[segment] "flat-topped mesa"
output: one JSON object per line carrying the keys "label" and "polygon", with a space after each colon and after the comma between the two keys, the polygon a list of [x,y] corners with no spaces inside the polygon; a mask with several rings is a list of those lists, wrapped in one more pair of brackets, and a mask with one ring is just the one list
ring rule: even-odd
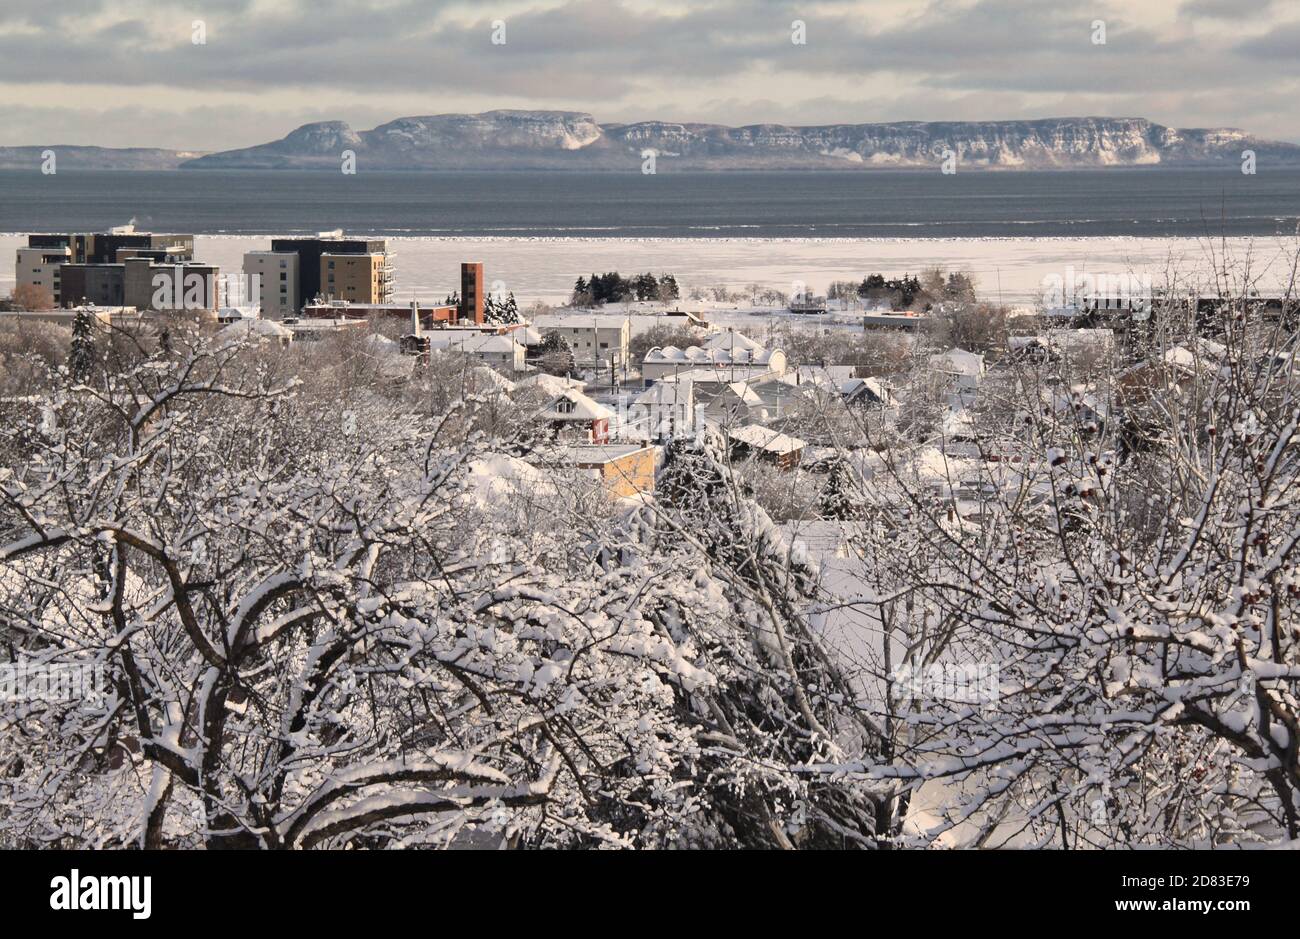
{"label": "flat-topped mesa", "polygon": [[235,168],[312,168],[338,165],[343,149],[355,152],[361,167],[389,169],[567,169],[638,170],[643,150],[653,150],[662,158],[659,169],[852,169],[933,167],[953,153],[959,167],[978,169],[1079,169],[1109,167],[1226,165],[1241,162],[1244,149],[1276,164],[1300,164],[1300,146],[1261,139],[1235,128],[1175,129],[1141,118],[1073,117],[1018,121],[858,123],[799,126],[766,123],[741,126],[652,120],[601,125],[589,113],[568,111],[498,110],[475,114],[447,114],[398,118],[367,131],[355,131],[342,121],[305,124],[282,139],[259,146],[210,154],[185,163],[186,167]]}

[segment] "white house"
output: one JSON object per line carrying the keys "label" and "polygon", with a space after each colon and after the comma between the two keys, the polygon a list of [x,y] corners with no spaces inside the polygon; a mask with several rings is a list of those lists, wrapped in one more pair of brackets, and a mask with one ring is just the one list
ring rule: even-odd
{"label": "white house", "polygon": [[642,432],[650,439],[660,439],[666,436],[691,437],[695,434],[696,406],[694,385],[691,379],[685,378],[676,381],[661,382],[644,391],[634,399],[629,409],[629,417],[636,430]]}
{"label": "white house", "polygon": [[526,348],[512,334],[497,335],[473,333],[454,335],[444,335],[437,331],[426,333],[431,349],[440,349],[457,352],[477,358],[485,364],[506,372],[522,372],[526,369],[525,360]]}
{"label": "white house", "polygon": [[553,426],[557,432],[574,434],[590,443],[604,443],[609,441],[611,420],[616,417],[615,412],[576,389],[568,389],[556,397],[537,413],[537,418]]}
{"label": "white house", "polygon": [[932,368],[951,377],[955,387],[960,390],[977,390],[985,373],[984,356],[955,347],[947,352],[930,356],[930,364]]}

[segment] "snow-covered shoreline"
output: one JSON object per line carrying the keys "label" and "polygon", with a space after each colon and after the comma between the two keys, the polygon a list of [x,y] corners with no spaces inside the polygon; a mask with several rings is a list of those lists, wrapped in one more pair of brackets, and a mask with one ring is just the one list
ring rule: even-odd
{"label": "snow-covered shoreline", "polygon": [[[686,296],[692,288],[725,287],[735,292],[755,284],[789,293],[797,283],[821,293],[832,280],[858,280],[872,272],[893,276],[938,267],[972,273],[982,299],[1025,304],[1039,298],[1045,278],[1067,278],[1073,273],[1149,275],[1156,287],[1173,280],[1205,283],[1226,256],[1239,279],[1247,269],[1260,291],[1286,290],[1300,246],[1300,237],[1162,238],[1128,236],[1015,238],[844,238],[516,237],[500,236],[460,237],[427,235],[390,237],[398,298],[439,299],[458,288],[458,264],[464,260],[483,260],[488,284],[513,293],[521,303],[563,301],[578,276],[613,270],[628,273],[649,271],[674,273]],[[244,251],[269,247],[271,236],[196,235],[196,256],[229,272],[241,270]],[[0,234],[0,295],[13,289],[13,253],[26,236]]]}

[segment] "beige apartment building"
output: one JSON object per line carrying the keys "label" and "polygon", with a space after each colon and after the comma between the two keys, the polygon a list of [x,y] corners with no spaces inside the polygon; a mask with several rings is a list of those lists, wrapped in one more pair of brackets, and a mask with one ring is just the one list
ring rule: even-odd
{"label": "beige apartment building", "polygon": [[283,251],[253,251],[245,253],[243,261],[243,272],[249,283],[248,288],[259,305],[264,319],[283,319],[298,316],[297,299],[299,295],[299,256],[297,252]]}
{"label": "beige apartment building", "polygon": [[29,285],[48,291],[55,306],[59,306],[61,285],[60,266],[71,262],[72,254],[70,248],[64,246],[43,248],[21,247],[17,249],[15,272],[16,276],[15,287]]}
{"label": "beige apartment building", "polygon": [[387,261],[387,255],[382,253],[354,254],[323,253],[320,259],[320,293],[324,299],[370,304],[387,302],[391,294],[391,276]]}

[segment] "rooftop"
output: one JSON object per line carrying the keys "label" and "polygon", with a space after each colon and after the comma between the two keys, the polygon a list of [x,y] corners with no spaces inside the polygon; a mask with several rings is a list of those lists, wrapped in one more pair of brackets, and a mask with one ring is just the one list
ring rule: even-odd
{"label": "rooftop", "polygon": [[734,440],[753,448],[776,454],[784,454],[801,450],[806,446],[806,442],[800,439],[757,424],[752,424],[731,430],[728,435]]}
{"label": "rooftop", "polygon": [[606,463],[652,448],[642,444],[629,443],[625,444],[593,444],[568,446],[553,452],[550,456],[563,463],[584,465]]}

